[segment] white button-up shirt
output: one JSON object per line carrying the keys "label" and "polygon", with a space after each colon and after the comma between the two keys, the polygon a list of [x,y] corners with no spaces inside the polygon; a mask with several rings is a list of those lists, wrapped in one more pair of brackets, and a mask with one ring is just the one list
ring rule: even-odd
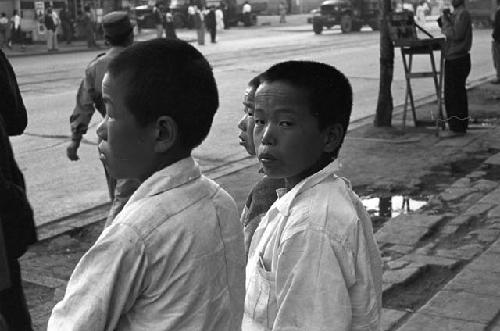
{"label": "white button-up shirt", "polygon": [[277,200],[266,214],[256,231],[252,240],[246,272],[246,292],[243,330],[302,330],[306,331],[327,330],[378,330],[381,311],[381,292],[382,262],[374,239],[371,221],[358,197],[353,193],[348,182],[334,174],[335,166],[333,162],[317,173],[305,179]]}
{"label": "white button-up shirt", "polygon": [[130,330],[137,331],[196,330],[231,331],[240,330],[244,303],[244,286],[245,256],[242,230],[234,200],[216,183],[201,174],[198,166],[192,158],[186,158],[155,173],[140,186],[112,224],[104,230],[96,242],[81,259],[70,278],[63,300],[54,307],[48,326],[48,331],[73,331]]}

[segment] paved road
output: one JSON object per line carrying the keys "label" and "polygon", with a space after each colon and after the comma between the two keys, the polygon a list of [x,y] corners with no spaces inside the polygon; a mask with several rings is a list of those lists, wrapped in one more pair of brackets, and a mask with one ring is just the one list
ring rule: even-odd
{"label": "paved road", "polygon": [[[29,114],[29,125],[25,135],[12,139],[17,158],[27,179],[29,196],[35,210],[38,225],[90,208],[107,201],[106,189],[101,166],[96,156],[95,143],[95,131],[91,129],[80,151],[81,161],[72,163],[65,158],[65,147],[69,136],[68,119],[73,107],[77,87],[85,66],[98,53],[88,52],[75,54],[61,54],[16,58],[12,59]],[[330,30],[318,36],[312,34],[309,26],[291,28],[263,27],[248,30],[238,29],[226,31],[220,36],[217,45],[207,44],[199,49],[206,55],[213,66],[220,90],[221,106],[214,122],[213,129],[204,144],[194,152],[204,170],[210,170],[223,164],[239,160],[246,156],[236,140],[236,124],[241,114],[241,94],[250,78],[273,63],[286,59],[308,59],[326,62],[336,66],[350,78],[354,91],[353,121],[371,115],[375,112],[378,89],[379,34],[372,31],[343,35],[336,30]],[[492,73],[490,54],[490,32],[486,30],[474,31],[473,66],[470,81],[478,80]],[[393,89],[395,105],[403,103],[404,91],[403,71],[400,57],[397,53]],[[414,83],[416,99],[433,94],[433,87],[430,80],[422,80]],[[418,70],[428,67],[428,59],[416,59],[414,67]],[[99,121],[96,115],[93,126]]]}

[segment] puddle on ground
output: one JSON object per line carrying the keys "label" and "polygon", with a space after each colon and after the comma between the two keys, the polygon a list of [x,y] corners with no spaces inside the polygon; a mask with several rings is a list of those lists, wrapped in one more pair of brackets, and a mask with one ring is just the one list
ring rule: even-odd
{"label": "puddle on ground", "polygon": [[397,216],[401,214],[409,214],[418,210],[428,203],[426,197],[413,197],[405,195],[395,195],[393,196],[369,196],[361,198],[363,204],[371,216],[386,217],[388,218]]}

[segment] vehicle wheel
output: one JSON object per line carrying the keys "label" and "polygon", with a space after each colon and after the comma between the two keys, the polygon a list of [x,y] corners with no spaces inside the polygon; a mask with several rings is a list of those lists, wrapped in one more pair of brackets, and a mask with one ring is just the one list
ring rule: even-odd
{"label": "vehicle wheel", "polygon": [[314,23],[313,24],[313,30],[315,34],[321,34],[323,30],[323,26],[322,24]]}
{"label": "vehicle wheel", "polygon": [[360,31],[363,26],[363,24],[358,22],[354,23],[353,21],[352,26],[352,31],[356,31],[356,32]]}
{"label": "vehicle wheel", "polygon": [[375,20],[371,22],[370,23],[369,25],[370,27],[373,31],[379,31],[380,29],[380,24],[379,20]]}
{"label": "vehicle wheel", "polygon": [[352,17],[349,15],[344,15],[341,17],[341,21],[340,24],[342,33],[348,33],[352,32],[353,28],[353,26]]}

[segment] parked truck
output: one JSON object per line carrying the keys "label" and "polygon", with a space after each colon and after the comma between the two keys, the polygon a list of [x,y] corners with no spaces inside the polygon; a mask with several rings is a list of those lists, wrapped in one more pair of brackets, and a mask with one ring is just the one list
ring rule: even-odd
{"label": "parked truck", "polygon": [[348,33],[354,31],[359,31],[364,25],[368,25],[374,30],[379,30],[379,9],[378,0],[329,0],[322,2],[319,12],[315,13],[312,19],[313,31],[317,34],[321,34],[324,28],[330,28],[336,25],[340,25],[341,31],[344,33]]}

